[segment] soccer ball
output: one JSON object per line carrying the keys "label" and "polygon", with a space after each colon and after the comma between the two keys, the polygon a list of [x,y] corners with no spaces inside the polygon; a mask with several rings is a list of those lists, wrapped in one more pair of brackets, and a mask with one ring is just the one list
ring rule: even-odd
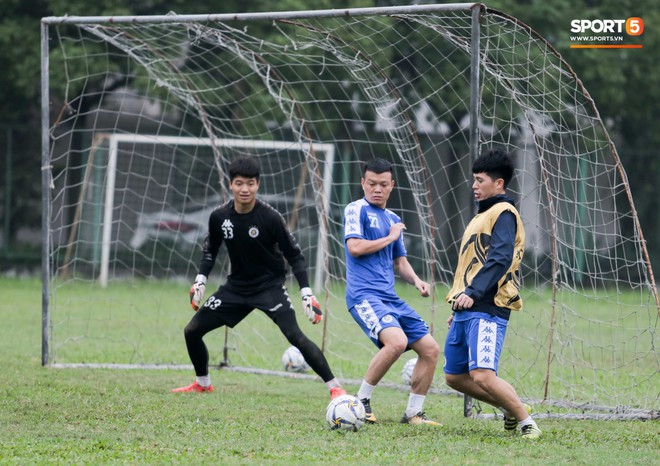
{"label": "soccer ball", "polygon": [[326,411],[326,420],[331,430],[356,432],[364,425],[366,415],[364,406],[357,398],[351,395],[343,395],[331,400]]}
{"label": "soccer ball", "polygon": [[307,372],[310,368],[306,362],[303,356],[298,348],[294,346],[291,346],[284,351],[281,360],[285,371],[290,372]]}
{"label": "soccer ball", "polygon": [[403,383],[407,385],[411,384],[412,375],[413,371],[418,359],[414,358],[407,361],[404,365],[402,371],[402,375],[401,373]]}

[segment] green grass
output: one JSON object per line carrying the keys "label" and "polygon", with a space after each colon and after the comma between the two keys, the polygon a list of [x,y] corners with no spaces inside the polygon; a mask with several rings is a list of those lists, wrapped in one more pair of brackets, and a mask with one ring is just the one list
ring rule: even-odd
{"label": "green grass", "polygon": [[462,418],[462,398],[430,394],[425,407],[430,417],[440,420],[445,427],[433,429],[404,426],[397,423],[405,407],[406,393],[383,387],[377,389],[372,406],[383,423],[346,434],[328,431],[323,420],[328,399],[326,389],[320,382],[220,371],[211,373],[217,390],[211,395],[173,395],[168,389],[192,381],[191,371],[155,370],[55,369],[41,367],[41,298],[39,281],[2,278],[0,284],[2,325],[0,329],[0,464],[371,464],[633,464],[660,465],[660,423],[656,421],[588,421],[549,419],[538,420],[545,438],[531,443],[505,433],[500,422]]}
{"label": "green grass", "polygon": [[[579,405],[590,404],[614,407],[626,406],[648,410],[658,409],[659,360],[655,342],[656,309],[648,304],[642,291],[603,290],[585,295],[565,290],[559,293],[555,316],[550,375],[546,377],[552,315],[550,290],[524,288],[525,307],[522,312],[514,313],[509,325],[501,363],[501,375],[517,387],[521,396],[528,400],[542,400],[545,396],[545,382],[549,381],[548,400],[567,400]],[[53,285],[51,355],[50,362],[61,363],[189,364],[181,331],[192,315],[188,301],[189,283],[148,279],[112,280],[106,289],[91,281],[68,281]],[[300,314],[299,323],[307,335],[323,347],[334,372],[341,378],[360,379],[375,350],[349,315],[345,306],[342,287],[337,285],[326,302],[320,294],[326,314],[324,325],[312,326]],[[228,334],[229,360],[234,365],[280,370],[280,356],[288,344],[263,313],[255,312]],[[431,300],[421,298],[413,287],[401,284],[398,291],[434,328],[434,336],[442,346],[446,333],[446,321],[449,311],[442,298],[446,292],[440,286],[435,291],[435,310],[431,309]],[[221,362],[225,337],[224,330],[210,333],[205,339],[209,347],[213,365]],[[399,383],[401,366],[408,358],[407,354],[385,377],[388,382]],[[435,387],[442,389],[442,374],[439,368]],[[298,306],[296,288],[291,286],[293,304]],[[209,284],[209,292],[218,284],[214,278]],[[322,333],[326,324],[326,338]]]}

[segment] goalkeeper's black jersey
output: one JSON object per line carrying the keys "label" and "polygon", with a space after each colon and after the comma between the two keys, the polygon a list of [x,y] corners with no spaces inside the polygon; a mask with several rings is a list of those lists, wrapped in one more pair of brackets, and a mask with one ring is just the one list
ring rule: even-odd
{"label": "goalkeeper's black jersey", "polygon": [[222,243],[226,245],[231,265],[231,269],[226,285],[239,291],[252,292],[259,291],[272,286],[280,286],[285,283],[287,270],[284,258],[288,262],[301,288],[309,286],[305,259],[296,240],[289,231],[281,214],[268,204],[257,199],[253,210],[244,214],[237,213],[234,208],[234,201],[230,200],[213,211],[210,216],[208,234],[204,244],[199,273],[208,277],[214,266],[219,249]]}

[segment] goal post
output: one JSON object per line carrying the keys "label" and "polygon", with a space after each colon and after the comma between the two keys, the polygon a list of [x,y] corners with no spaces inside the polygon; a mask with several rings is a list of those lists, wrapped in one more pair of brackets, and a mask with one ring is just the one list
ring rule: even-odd
{"label": "goal post", "polygon": [[[155,135],[133,134],[100,134],[98,138],[107,140],[108,159],[107,178],[103,211],[100,270],[98,279],[102,287],[106,287],[108,283],[110,264],[110,254],[112,242],[113,213],[115,209],[114,201],[117,166],[117,159],[119,155],[119,144],[123,143],[133,145],[139,144],[148,145],[164,145],[173,147],[184,146],[205,146],[211,148],[218,159],[223,149],[238,148],[248,150],[286,150],[309,151],[323,154],[323,161],[322,188],[319,192],[320,208],[318,212],[320,219],[329,208],[329,199],[334,161],[334,146],[330,144],[315,143],[305,144],[298,142],[234,139],[219,139]],[[314,284],[317,289],[322,289],[325,252],[327,248],[327,231],[321,227],[319,234],[318,247],[316,248]],[[227,182],[219,172],[219,183]],[[300,207],[294,205],[293,213]]]}
{"label": "goal post", "polygon": [[[498,147],[512,154],[517,172],[507,192],[516,200],[526,231],[526,248],[522,268],[524,309],[510,319],[501,370],[525,400],[541,404],[549,414],[607,416],[648,418],[657,413],[659,299],[646,245],[624,166],[591,97],[569,64],[551,44],[521,21],[477,3],[232,14],[46,18],[42,19],[42,179],[44,215],[42,353],[43,365],[180,366],[188,362],[180,330],[188,320],[186,295],[198,263],[200,235],[211,207],[229,197],[224,172],[231,159],[246,152],[259,157],[264,171],[260,193],[289,219],[314,275],[315,292],[323,300],[325,324],[304,330],[321,345],[336,375],[350,381],[361,377],[375,350],[344,308],[345,264],[342,217],[345,205],[362,197],[360,181],[363,162],[377,156],[393,161],[396,185],[387,205],[405,221],[408,259],[419,275],[434,285],[431,299],[423,299],[402,282],[397,290],[423,317],[442,346],[449,310],[443,298],[451,284],[462,233],[475,211],[470,186],[472,160],[484,149]],[[204,337],[213,354],[223,353],[221,362],[262,373],[277,371],[287,344],[260,313],[252,313],[244,325]],[[227,272],[228,262],[222,251],[207,287],[218,286]],[[396,363],[383,382],[397,385],[406,356]],[[465,410],[483,416],[490,409],[466,399]],[[446,391],[439,368],[432,390]]]}

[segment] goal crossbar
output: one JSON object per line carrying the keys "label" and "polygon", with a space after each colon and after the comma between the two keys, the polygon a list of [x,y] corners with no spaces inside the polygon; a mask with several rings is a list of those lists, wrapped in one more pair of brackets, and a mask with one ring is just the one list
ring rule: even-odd
{"label": "goal crossbar", "polygon": [[475,7],[482,8],[484,4],[478,3],[448,3],[446,4],[414,5],[356,8],[316,10],[271,12],[215,14],[175,15],[140,15],[104,16],[55,16],[45,17],[41,20],[43,24],[84,24],[107,23],[168,23],[191,22],[216,22],[266,20],[295,19],[345,17],[353,17],[379,15],[414,14],[423,13],[461,11],[468,11]]}

